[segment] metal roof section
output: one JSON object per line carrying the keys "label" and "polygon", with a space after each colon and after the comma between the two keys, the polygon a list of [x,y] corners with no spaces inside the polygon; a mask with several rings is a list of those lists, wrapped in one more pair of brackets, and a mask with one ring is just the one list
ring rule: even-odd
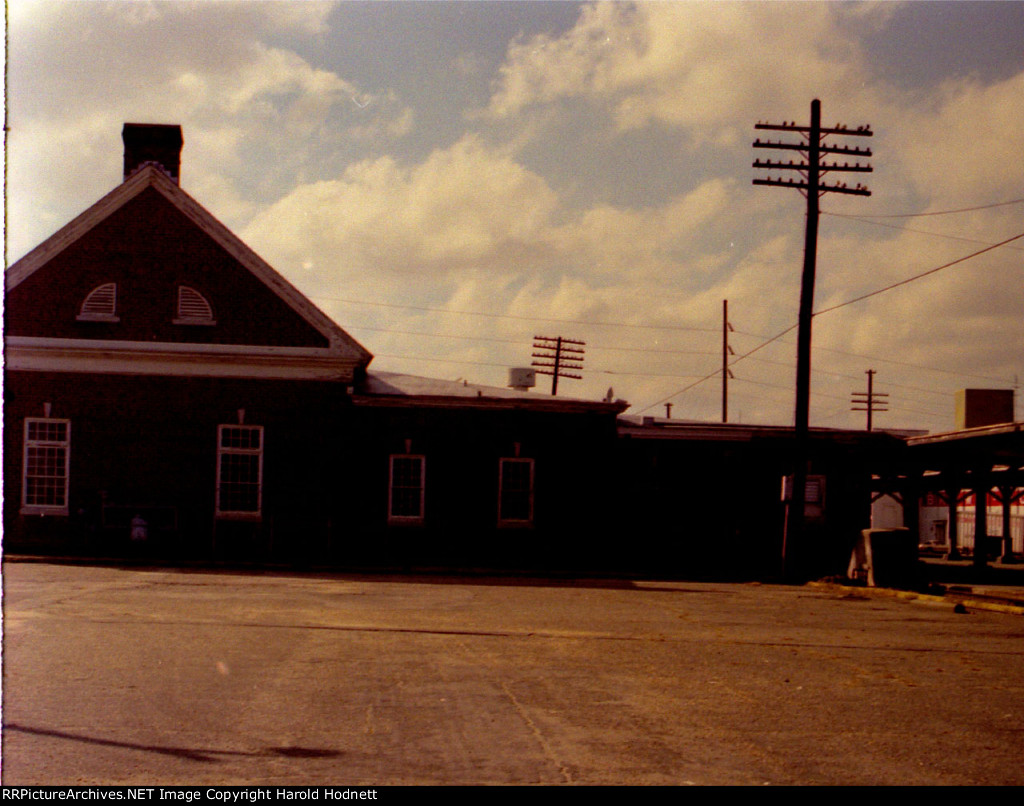
{"label": "metal roof section", "polygon": [[[636,439],[732,441],[749,441],[755,439],[792,438],[794,431],[793,426],[726,423],[626,415],[618,418],[620,435]],[[869,432],[859,429],[841,429],[813,427],[809,429],[810,436],[842,441],[855,441],[873,440],[879,442],[895,439],[903,440],[912,435],[922,435],[923,431],[876,430]]]}
{"label": "metal roof section", "polygon": [[618,415],[630,406],[625,400],[597,401],[553,396],[541,393],[475,384],[465,380],[446,380],[389,372],[367,372],[365,379],[354,389],[353,400],[357,405],[385,405],[389,406],[422,405],[461,407],[513,408],[568,412],[591,411]]}
{"label": "metal roof section", "polygon": [[984,426],[913,437],[908,439],[908,444],[912,446],[953,442],[978,439],[1017,433],[1024,431],[1024,421]]}

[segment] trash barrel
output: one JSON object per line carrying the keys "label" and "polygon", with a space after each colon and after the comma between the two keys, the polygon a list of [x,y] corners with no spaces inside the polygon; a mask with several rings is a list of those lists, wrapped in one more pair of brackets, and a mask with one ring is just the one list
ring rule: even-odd
{"label": "trash barrel", "polygon": [[862,581],[868,586],[913,589],[919,582],[918,537],[905,527],[884,529],[863,529],[852,553],[847,577]]}

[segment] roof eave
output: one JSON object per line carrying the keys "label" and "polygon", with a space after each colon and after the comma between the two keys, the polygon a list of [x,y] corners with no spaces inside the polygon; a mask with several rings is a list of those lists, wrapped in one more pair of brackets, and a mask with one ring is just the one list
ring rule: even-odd
{"label": "roof eave", "polygon": [[326,338],[331,346],[341,352],[349,352],[358,366],[365,368],[372,361],[373,355],[316,306],[282,275],[261,258],[213,215],[183,190],[165,173],[155,166],[147,165],[133,173],[121,184],[13,264],[5,274],[5,288],[9,292],[119,209],[150,187],[158,191],[181,212],[277,294],[290,307]]}
{"label": "roof eave", "polygon": [[622,400],[611,403],[573,400],[539,399],[508,397],[429,395],[374,395],[357,393],[352,396],[353,405],[368,407],[387,407],[406,408],[415,407],[459,409],[524,410],[544,412],[573,413],[594,413],[611,416],[618,416],[630,405]]}

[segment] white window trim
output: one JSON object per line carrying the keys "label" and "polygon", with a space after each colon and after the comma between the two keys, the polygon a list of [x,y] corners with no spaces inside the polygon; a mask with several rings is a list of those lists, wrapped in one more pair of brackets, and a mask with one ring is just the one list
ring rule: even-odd
{"label": "white window trim", "polygon": [[[215,494],[215,517],[226,520],[245,520],[258,521],[262,519],[262,503],[265,435],[263,426],[258,426],[231,424],[218,425],[217,434],[217,452]],[[257,509],[253,511],[221,510],[221,476],[222,460],[225,455],[258,455]],[[260,440],[258,449],[245,448],[223,447],[222,441],[224,429],[238,429],[259,431]]]}
{"label": "white window trim", "polygon": [[[120,322],[120,317],[116,315],[117,305],[117,282],[108,282],[100,285],[90,291],[86,296],[81,305],[76,320],[86,322],[104,322],[115,323]],[[86,310],[95,295],[107,291],[113,296],[108,309],[103,311]]]}
{"label": "white window trim", "polygon": [[[535,459],[527,457],[503,457],[499,459],[498,478],[498,526],[503,527],[517,527],[521,528],[532,527],[534,523],[535,470]],[[506,463],[528,464],[530,469],[528,496],[529,513],[527,519],[506,518],[502,516],[502,505],[504,478],[504,469]]]}
{"label": "white window trim", "polygon": [[[24,419],[21,505],[20,512],[24,515],[49,515],[66,516],[69,512],[68,500],[69,496],[71,437],[71,422],[67,419],[43,417],[42,418],[30,417]],[[28,491],[29,451],[30,447],[42,447],[45,446],[58,446],[64,448],[63,505],[47,505],[31,504],[27,502]],[[66,427],[64,441],[46,440],[29,440],[29,427],[30,423],[63,423]]]}
{"label": "white window trim", "polygon": [[[388,507],[387,511],[389,524],[398,525],[423,525],[425,518],[426,457],[422,454],[391,454],[389,460]],[[414,459],[420,462],[419,514],[414,516],[393,514],[393,504],[395,488],[395,459]]]}

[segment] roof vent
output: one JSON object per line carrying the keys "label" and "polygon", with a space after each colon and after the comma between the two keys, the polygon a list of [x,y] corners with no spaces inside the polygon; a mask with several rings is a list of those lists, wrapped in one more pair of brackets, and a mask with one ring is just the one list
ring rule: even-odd
{"label": "roof vent", "polygon": [[532,368],[510,368],[508,386],[513,389],[519,391],[527,391],[536,386],[536,371]]}
{"label": "roof vent", "polygon": [[147,164],[157,164],[177,184],[179,183],[180,163],[180,156],[183,145],[182,131],[180,125],[124,123],[122,137],[124,144],[124,180]]}

